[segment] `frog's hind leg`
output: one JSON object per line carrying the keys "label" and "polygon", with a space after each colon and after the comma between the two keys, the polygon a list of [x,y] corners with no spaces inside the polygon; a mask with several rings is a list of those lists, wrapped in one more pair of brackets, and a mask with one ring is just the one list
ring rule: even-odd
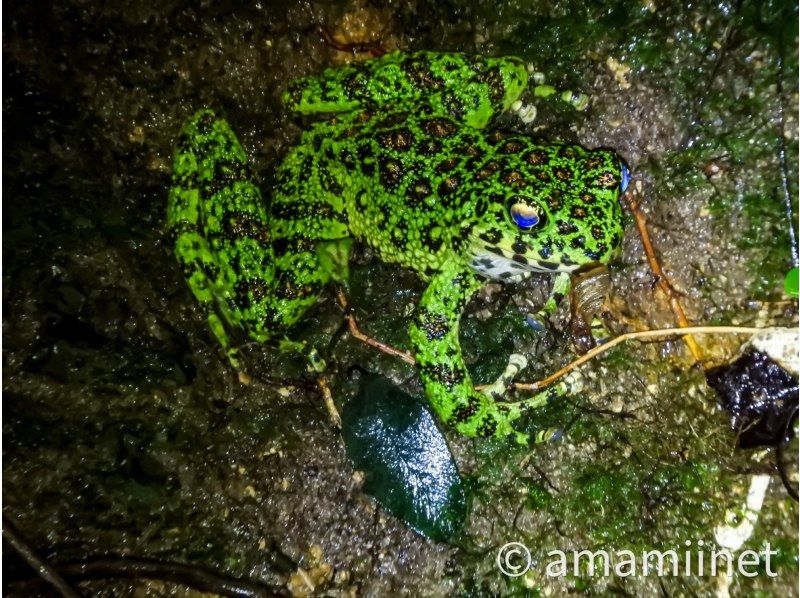
{"label": "frog's hind leg", "polygon": [[331,278],[330,271],[322,264],[317,252],[315,244],[304,238],[295,238],[278,244],[282,254],[277,257],[275,267],[276,314],[282,327],[287,327],[297,322],[311,305],[315,303],[323,288]]}
{"label": "frog's hind leg", "polygon": [[305,149],[301,148],[288,156],[278,171],[278,180],[282,183],[273,196],[270,222],[275,253],[275,294],[280,307],[278,311],[284,326],[294,324],[314,302],[331,279],[346,285],[349,272],[348,268],[352,239],[349,235],[341,199],[321,191],[324,173],[313,156],[306,155]]}
{"label": "frog's hind leg", "polygon": [[172,179],[167,210],[167,226],[174,240],[174,251],[193,293],[206,312],[211,329],[227,354],[232,365],[238,369],[240,365],[232,344],[245,333],[254,340],[263,341],[276,332],[275,309],[273,298],[275,260],[271,242],[268,219],[262,196],[252,177],[245,152],[227,123],[208,110],[200,110],[185,122],[176,146]]}
{"label": "frog's hind leg", "polygon": [[524,63],[516,57],[484,57],[455,53],[422,52],[408,53],[395,52],[382,57],[326,70],[322,75],[300,78],[291,82],[282,99],[288,109],[302,114],[323,113],[339,113],[377,106],[395,106],[402,103],[425,105],[436,115],[445,115],[473,127],[482,128],[497,114],[509,108],[519,97],[527,86],[528,74]]}

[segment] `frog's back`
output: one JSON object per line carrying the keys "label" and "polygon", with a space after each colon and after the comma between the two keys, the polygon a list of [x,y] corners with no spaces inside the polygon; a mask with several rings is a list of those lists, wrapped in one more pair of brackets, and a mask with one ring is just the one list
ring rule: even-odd
{"label": "frog's back", "polygon": [[[541,144],[527,137],[474,129],[434,110],[431,106],[402,104],[391,109],[361,109],[312,126],[281,167],[274,203],[278,219],[288,218],[274,228],[279,234],[291,230],[298,235],[323,229],[333,238],[352,235],[364,241],[385,261],[397,262],[427,278],[456,254],[469,261],[477,254],[495,253],[507,259],[508,277],[523,270],[569,270],[586,261],[606,261],[619,242],[619,231],[600,226],[605,222],[619,221],[619,204],[604,179],[616,186],[617,176],[607,176],[616,167],[614,154],[555,143]],[[515,198],[540,206],[542,224],[533,235],[508,222],[508,210]],[[522,258],[534,252],[534,259]]]}
{"label": "frog's back", "polygon": [[474,142],[469,133],[485,126],[493,116],[510,107],[527,85],[527,71],[521,60],[511,57],[487,58],[456,53],[396,52],[377,59],[328,70],[321,75],[297,79],[290,84],[282,99],[289,110],[303,114],[334,114],[329,120],[314,124],[278,167],[273,203],[273,236],[284,241],[305,237],[332,240],[352,234],[368,243],[385,260],[401,263],[423,273],[434,270],[451,248],[452,223],[470,210],[469,204],[456,204],[455,200],[464,165],[453,157]]}
{"label": "frog's back", "polygon": [[481,138],[474,129],[459,126],[452,119],[436,115],[426,106],[428,114],[413,114],[419,107],[407,105],[391,109],[361,110],[318,123],[303,135],[302,141],[280,166],[273,201],[274,234],[304,234],[309,230],[327,229],[331,238],[351,235],[365,242],[385,261],[400,263],[423,273],[434,269],[452,248],[453,225],[469,213],[471,206],[458,192],[464,179],[464,169],[477,165],[485,150],[479,147]]}

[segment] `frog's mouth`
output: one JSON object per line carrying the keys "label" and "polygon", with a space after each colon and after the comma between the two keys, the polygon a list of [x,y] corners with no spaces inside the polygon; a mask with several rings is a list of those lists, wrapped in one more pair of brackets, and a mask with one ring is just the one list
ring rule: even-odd
{"label": "frog's mouth", "polygon": [[471,256],[470,265],[474,270],[486,277],[503,281],[516,281],[521,280],[533,273],[541,273],[568,272],[577,268],[579,264],[574,264],[533,259],[521,254],[506,252],[501,248],[496,246],[483,246],[474,249]]}

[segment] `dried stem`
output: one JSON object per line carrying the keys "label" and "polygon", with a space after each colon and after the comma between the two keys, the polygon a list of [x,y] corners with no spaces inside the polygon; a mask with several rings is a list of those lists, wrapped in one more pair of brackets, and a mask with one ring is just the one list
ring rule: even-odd
{"label": "dried stem", "polygon": [[513,384],[514,388],[524,390],[539,390],[551,384],[565,374],[602,353],[625,341],[674,336],[684,336],[692,334],[754,334],[764,329],[751,327],[727,326],[697,326],[672,329],[647,330],[622,334],[604,344],[594,348],[569,364],[546,378],[533,383],[523,383]]}
{"label": "dried stem", "polygon": [[[643,243],[643,248],[648,260],[651,269],[661,290],[666,296],[678,324],[682,328],[688,328],[690,324],[678,300],[677,294],[663,271],[652,244],[647,226],[646,217],[639,207],[638,194],[634,191],[628,194],[628,203],[631,211],[634,216],[637,228]],[[702,352],[693,337],[688,335],[684,337],[684,341],[697,362],[703,363]]]}
{"label": "dried stem", "polygon": [[48,562],[41,557],[25,539],[8,516],[4,514],[2,536],[19,555],[36,573],[39,577],[50,585],[65,598],[81,598],[81,594],[76,591]]}
{"label": "dried stem", "polygon": [[411,365],[416,363],[415,358],[408,352],[399,350],[374,338],[369,336],[361,331],[358,326],[355,316],[349,310],[347,300],[343,292],[340,289],[337,293],[338,300],[340,304],[345,311],[348,322],[349,332],[355,338],[383,352],[398,358]]}

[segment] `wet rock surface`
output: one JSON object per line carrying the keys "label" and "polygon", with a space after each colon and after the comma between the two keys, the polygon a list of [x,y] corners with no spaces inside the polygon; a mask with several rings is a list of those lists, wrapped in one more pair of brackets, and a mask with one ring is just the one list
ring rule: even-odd
{"label": "wet rock surface", "polygon": [[[485,595],[572,591],[711,595],[719,581],[707,578],[546,578],[543,564],[550,549],[680,548],[688,537],[713,542],[713,528],[743,503],[751,473],[775,473],[771,455],[734,450],[727,418],[679,341],[620,347],[586,369],[587,390],[528,417],[529,430],[560,429],[565,440],[525,449],[507,443],[447,437],[472,496],[465,541],[457,546],[423,539],[365,497],[313,381],[299,360],[279,358],[266,347],[247,346],[254,382],[243,386],[230,371],[182,277],[162,228],[173,141],[184,117],[206,104],[229,119],[268,188],[271,167],[297,138],[303,123],[281,113],[277,99],[288,78],[317,71],[350,57],[324,44],[310,28],[316,25],[401,48],[516,54],[533,63],[555,85],[590,94],[591,106],[584,114],[538,99],[539,119],[526,126],[509,115],[500,125],[542,137],[617,148],[633,168],[658,253],[692,323],[796,326],[797,306],[782,295],[781,279],[791,265],[785,191],[797,215],[797,7],[787,2],[604,3],[560,2],[314,2],[98,3],[63,1],[9,4],[4,14],[3,183],[3,507],[36,548],[54,563],[100,555],[131,555],[200,565],[234,577],[249,578],[297,595]],[[544,277],[513,287],[490,286],[473,301],[462,324],[462,343],[477,381],[488,382],[501,371],[511,350],[528,355],[527,380],[540,379],[571,359],[564,309],[548,333],[536,334],[524,325],[524,316],[542,302],[549,281]],[[385,342],[404,347],[406,322],[424,285],[412,275],[374,261],[362,248],[353,266],[350,300],[364,328]],[[339,333],[341,313],[331,295],[309,314],[294,336],[324,345],[338,405],[356,392],[348,370],[354,366],[380,373],[413,394],[420,391],[414,370]],[[667,303],[657,289],[633,225],[629,225],[621,258],[612,266],[611,328],[618,330],[674,325]],[[748,548],[772,542],[778,578],[734,579],[731,594],[797,592],[797,508],[777,482],[771,486]],[[83,584],[85,593],[98,596],[179,595],[175,585],[141,580]],[[531,573],[511,581],[496,569],[495,550],[508,541],[525,542],[536,560]],[[740,337],[697,337],[712,361],[735,355]],[[6,595],[31,596],[31,586],[6,580]]]}

